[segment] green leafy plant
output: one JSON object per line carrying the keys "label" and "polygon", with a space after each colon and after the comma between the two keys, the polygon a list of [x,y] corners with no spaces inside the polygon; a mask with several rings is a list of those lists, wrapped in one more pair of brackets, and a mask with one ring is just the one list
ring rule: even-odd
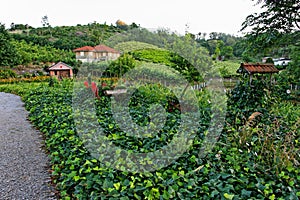
{"label": "green leafy plant", "polygon": [[[91,155],[86,146],[86,139],[90,139],[88,135],[84,138],[78,136],[74,120],[74,113],[72,108],[73,98],[73,81],[64,79],[51,87],[46,83],[24,83],[0,85],[0,91],[13,92],[23,96],[26,108],[29,112],[29,118],[34,124],[45,136],[45,144],[51,160],[51,169],[53,181],[60,193],[60,199],[275,199],[296,199],[300,196],[299,162],[299,108],[292,102],[280,102],[278,98],[264,82],[258,80],[253,82],[253,86],[249,85],[248,80],[242,81],[237,86],[228,96],[228,112],[225,126],[217,144],[207,155],[201,155],[202,145],[212,118],[210,99],[210,93],[205,88],[201,91],[195,91],[199,106],[200,120],[197,124],[198,130],[189,149],[169,165],[155,171],[142,173],[124,171],[111,168]],[[158,134],[143,139],[126,135],[115,121],[111,108],[111,98],[100,93],[98,98],[87,100],[80,98],[82,107],[94,104],[97,111],[97,121],[104,131],[108,139],[118,146],[133,152],[149,152],[159,149],[172,140],[181,121],[180,102],[171,90],[159,84],[142,85],[134,90],[128,105],[131,119],[141,126],[148,125],[150,108],[153,103],[159,103],[167,114],[166,122]],[[83,84],[78,97],[92,91]],[[260,113],[254,118],[249,118],[255,111]],[[87,131],[92,122],[86,121]]]}

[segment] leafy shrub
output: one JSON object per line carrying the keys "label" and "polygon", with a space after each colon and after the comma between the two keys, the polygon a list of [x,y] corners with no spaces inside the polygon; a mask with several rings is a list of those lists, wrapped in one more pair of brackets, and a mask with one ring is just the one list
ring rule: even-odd
{"label": "leafy shrub", "polygon": [[167,66],[169,66],[174,69],[181,73],[187,80],[193,83],[195,81],[203,81],[203,77],[201,77],[199,73],[195,67],[191,65],[188,61],[176,53],[161,49],[145,49],[141,50],[137,50],[130,53],[133,57],[135,59],[141,61],[156,63],[163,64]]}
{"label": "leafy shrub", "polygon": [[13,70],[9,69],[0,69],[0,79],[14,78],[18,76],[17,75]]}
{"label": "leafy shrub", "polygon": [[[42,82],[18,82],[14,83],[6,84],[0,84],[0,91],[3,92],[10,93],[18,95],[22,97],[28,93],[29,91],[33,90],[38,87],[45,83]],[[4,79],[7,80],[9,79]],[[1,83],[1,80],[0,82]]]}
{"label": "leafy shrub", "polygon": [[[24,99],[26,107],[30,113],[29,119],[45,134],[45,143],[51,158],[53,180],[59,190],[61,199],[269,199],[297,199],[300,195],[300,189],[299,170],[295,162],[299,147],[299,118],[299,109],[294,113],[293,105],[283,103],[275,106],[269,103],[273,100],[265,97],[268,93],[262,85],[254,83],[255,88],[247,87],[247,83],[241,83],[239,92],[235,90],[229,100],[228,119],[233,119],[241,114],[247,117],[254,111],[260,111],[263,115],[262,121],[252,127],[247,125],[247,119],[238,127],[239,121],[230,120],[214,149],[204,157],[199,156],[205,134],[210,121],[210,112],[209,95],[204,91],[197,93],[199,100],[201,120],[197,134],[190,149],[169,165],[152,173],[148,172],[142,173],[121,171],[109,167],[92,156],[86,148],[83,138],[78,136],[74,122],[72,106],[72,94],[73,84],[68,80],[64,80],[51,88],[44,84],[40,87],[28,89]],[[172,129],[165,127],[163,129],[164,134],[144,140],[124,135],[112,117],[111,106],[111,97],[102,96],[94,101],[98,108],[97,120],[109,138],[117,144],[126,149],[137,151],[150,151],[170,140],[172,135]],[[175,123],[173,129],[179,123],[178,119],[179,110],[175,109],[169,110],[170,106],[169,102],[176,102],[176,98],[165,88],[158,88],[160,85],[150,85],[146,87],[141,87],[134,93],[129,105],[131,118],[137,123],[143,125],[148,123],[147,109],[152,102],[162,102],[169,114],[168,122]],[[89,106],[88,101],[83,101],[81,106]],[[82,85],[82,92],[85,93],[86,88]],[[273,120],[276,115],[279,123]]]}
{"label": "leafy shrub", "polygon": [[130,55],[125,53],[116,60],[111,62],[104,72],[103,75],[109,77],[121,77],[128,71],[136,66],[136,60]]}
{"label": "leafy shrub", "polygon": [[274,65],[274,62],[272,58],[270,57],[269,56],[266,60],[266,63],[273,63]]}
{"label": "leafy shrub", "polygon": [[258,80],[253,80],[251,85],[248,79],[242,79],[236,86],[228,95],[229,99],[228,100],[227,107],[228,111],[227,120],[228,123],[237,127],[242,126],[246,123],[247,119],[251,114],[255,112],[266,113],[273,103],[275,103],[276,97],[272,96],[268,88],[268,83]]}
{"label": "leafy shrub", "polygon": [[[60,191],[63,198],[78,198],[80,199],[101,197],[104,198],[142,199],[173,198],[186,195],[197,198],[197,193],[196,182],[191,178],[195,175],[187,175],[199,166],[196,158],[199,148],[197,148],[201,143],[201,137],[195,140],[195,146],[188,152],[170,166],[153,173],[144,173],[144,174],[124,172],[109,168],[92,157],[84,147],[82,141],[76,133],[73,119],[71,106],[72,98],[70,86],[57,85],[53,88],[43,87],[32,91],[25,97],[26,107],[30,112],[30,119],[46,135],[46,145],[50,153],[53,172],[57,186]],[[111,118],[109,108],[109,98],[103,96],[98,102],[101,106],[99,110],[102,114],[98,115],[102,126],[105,128],[110,137],[115,137],[120,133]],[[140,142],[136,143],[119,135],[116,142],[134,149],[140,145]],[[144,113],[139,109],[144,107],[133,107],[132,114],[137,121],[144,120]],[[154,145],[160,141],[152,137],[153,143],[149,138],[148,142],[144,141],[145,149],[149,143],[149,148],[159,148]],[[151,100],[151,98],[137,97],[142,94],[135,93],[136,97],[142,101]],[[163,130],[167,133],[172,131],[166,126]],[[142,91],[148,94],[153,92],[145,90]],[[206,111],[203,107],[203,114],[207,116]],[[180,194],[175,192],[182,188]],[[162,137],[164,142],[168,137]],[[131,103],[135,106],[135,101]],[[173,121],[172,116],[169,120]]]}
{"label": "leafy shrub", "polygon": [[40,82],[46,82],[51,78],[48,76],[39,76],[31,77],[30,73],[29,76],[13,78],[10,78],[0,79],[0,83],[3,84],[22,83],[25,82],[27,83]]}
{"label": "leafy shrub", "polygon": [[61,61],[66,63],[72,65],[76,64],[75,55],[73,52],[66,50],[62,50],[54,48],[50,46],[42,46],[36,45],[32,43],[28,43],[24,41],[20,41],[15,40],[11,41],[11,45],[16,49],[16,54],[17,54],[16,58],[17,62],[16,65],[26,65],[34,63],[58,62]]}

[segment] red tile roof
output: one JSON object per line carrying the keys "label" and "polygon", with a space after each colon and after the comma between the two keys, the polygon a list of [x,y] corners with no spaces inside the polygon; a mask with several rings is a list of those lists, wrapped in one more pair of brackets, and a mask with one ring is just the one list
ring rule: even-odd
{"label": "red tile roof", "polygon": [[95,51],[98,52],[105,52],[118,53],[118,51],[105,45],[98,45],[94,47]]}
{"label": "red tile roof", "polygon": [[280,71],[273,65],[275,64],[269,63],[241,63],[241,65],[237,72],[240,73],[243,71],[245,71],[249,73],[249,74],[258,73],[276,73]]}
{"label": "red tile roof", "polygon": [[94,47],[88,46],[81,47],[73,50],[75,52],[86,51],[101,52],[119,53],[120,52],[112,48],[105,45],[98,45]]}
{"label": "red tile roof", "polygon": [[85,46],[83,47],[77,48],[73,50],[74,52],[83,51],[94,51],[94,48],[90,46]]}

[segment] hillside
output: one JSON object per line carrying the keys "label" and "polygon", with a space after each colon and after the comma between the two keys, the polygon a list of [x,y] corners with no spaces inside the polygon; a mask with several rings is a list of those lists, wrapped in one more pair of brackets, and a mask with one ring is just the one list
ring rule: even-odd
{"label": "hillside", "polygon": [[[16,25],[9,29],[1,30],[4,34],[9,43],[2,46],[3,50],[0,49],[0,58],[4,58],[0,63],[0,67],[12,67],[23,71],[29,68],[40,69],[45,69],[52,63],[62,61],[76,68],[81,65],[76,61],[73,49],[84,46],[95,46],[102,43],[124,52],[135,50],[140,48],[138,42],[148,43],[148,48],[164,48],[164,42],[172,43],[174,37],[188,37],[195,41],[197,45],[207,50],[208,53],[212,60],[221,61],[227,61],[226,63],[220,62],[215,65],[224,76],[236,76],[237,63],[244,62],[261,62],[261,58],[265,56],[278,56],[282,51],[285,54],[290,51],[291,47],[287,50],[280,47],[265,50],[262,52],[254,54],[252,50],[251,41],[244,37],[238,37],[223,33],[200,33],[196,34],[188,33],[184,36],[180,36],[173,33],[168,32],[168,30],[159,30],[154,33],[136,25],[135,23],[128,25],[121,23],[114,25],[110,25],[94,22],[89,24],[84,25],[51,27],[50,25],[36,28],[24,25]],[[130,40],[125,36],[129,32],[134,35]],[[150,53],[159,53],[159,49]],[[290,38],[288,33],[285,38]],[[130,41],[132,43],[125,43]]]}
{"label": "hillside", "polygon": [[38,45],[44,46],[48,45],[58,49],[71,50],[79,47],[88,45],[93,46],[97,45],[97,44],[101,43],[116,33],[120,33],[125,30],[121,28],[116,26],[111,25],[101,24],[95,22],[90,24],[84,25],[68,26],[48,27],[44,27],[34,28],[22,30],[22,32],[16,32],[16,30],[11,31],[12,38],[19,40],[24,40],[29,43],[31,42]]}

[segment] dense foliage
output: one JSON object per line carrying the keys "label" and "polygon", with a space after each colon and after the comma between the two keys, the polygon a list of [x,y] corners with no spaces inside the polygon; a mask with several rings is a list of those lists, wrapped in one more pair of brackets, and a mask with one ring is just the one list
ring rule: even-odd
{"label": "dense foliage", "polygon": [[158,49],[158,47],[154,45],[142,42],[130,41],[128,42],[122,42],[118,44],[115,46],[113,47],[116,49],[124,53],[126,53],[137,50],[146,49]]}
{"label": "dense foliage", "polygon": [[56,63],[60,61],[68,64],[72,66],[76,66],[75,54],[71,51],[57,49],[50,46],[43,46],[35,45],[32,43],[28,43],[23,40],[21,41],[12,40],[10,44],[15,49],[16,57],[16,65],[23,65],[28,66],[29,64],[38,65],[42,65],[46,63]]}
{"label": "dense foliage", "polygon": [[17,75],[13,70],[9,69],[0,69],[0,79],[4,79],[13,78],[17,77]]}
{"label": "dense foliage", "polygon": [[239,76],[239,74],[237,74],[237,71],[240,66],[240,63],[235,62],[231,61],[225,61],[221,62],[217,61],[218,62],[214,62],[214,64],[213,64],[217,71],[218,70],[220,74],[223,78],[231,78]]}
{"label": "dense foliage", "polygon": [[276,52],[281,50],[281,57],[290,55],[291,45],[299,45],[299,29],[300,31],[299,23],[300,15],[299,17],[300,2],[299,0],[281,1],[259,0],[256,3],[261,5],[263,12],[259,13],[255,13],[248,16],[242,25],[242,30],[246,31],[246,38],[248,38],[248,49],[252,49],[253,53],[261,53],[268,54]]}
{"label": "dense foliage", "polygon": [[[261,82],[253,82],[254,86],[250,87],[247,82],[241,82],[229,95],[227,117],[227,124],[215,148],[204,158],[198,155],[210,118],[210,111],[209,94],[203,91],[198,94],[201,117],[198,133],[190,149],[170,165],[151,173],[136,173],[117,170],[108,166],[91,156],[84,143],[84,139],[77,134],[72,108],[72,95],[73,85],[71,81],[66,80],[62,82],[55,82],[51,88],[46,84],[27,87],[14,85],[2,87],[0,89],[9,92],[16,92],[22,95],[27,108],[30,112],[30,119],[45,135],[45,142],[51,158],[53,180],[60,192],[60,197],[64,199],[204,199],[294,199],[300,198],[299,169],[299,118],[300,112],[299,107],[290,103],[280,101],[273,92],[269,91],[268,86]],[[161,133],[154,137],[142,139],[126,136],[119,128],[111,113],[111,97],[101,95],[99,99],[95,99],[95,104],[98,108],[98,122],[112,141],[126,149],[140,152],[153,150],[171,139],[177,126],[174,122],[179,123],[177,114],[180,110],[167,102],[176,102],[176,98],[167,90],[154,85],[142,86],[132,95],[130,106],[130,115],[135,122],[141,125],[147,124],[149,119],[149,105],[154,102],[160,102],[169,114],[166,124]],[[262,113],[253,119],[248,117],[255,112]],[[82,102],[82,106],[90,106],[89,102]],[[89,90],[82,85],[83,94]],[[169,124],[173,129],[168,128]]]}
{"label": "dense foliage", "polygon": [[155,63],[160,63],[171,67],[179,72],[188,80],[192,82],[193,81],[197,82],[198,81],[202,81],[200,74],[197,70],[190,62],[183,58],[179,55],[173,52],[161,49],[144,49],[142,50],[138,50],[131,52],[132,57],[136,59],[136,60]]}
{"label": "dense foliage", "polygon": [[299,85],[300,76],[299,71],[300,40],[299,21],[299,14],[300,2],[299,0],[283,1],[278,1],[260,0],[256,2],[261,5],[265,10],[260,13],[256,13],[248,16],[243,24],[242,30],[247,31],[245,37],[246,38],[245,43],[247,47],[244,53],[244,57],[248,60],[253,60],[252,57],[260,58],[268,56],[269,57],[282,57],[289,58],[292,60],[286,68],[278,77],[279,85],[284,86],[286,91],[290,85]]}
{"label": "dense foliage", "polygon": [[[71,87],[64,83],[66,86],[58,86],[51,88],[44,86],[31,92],[25,96],[26,107],[30,110],[30,118],[46,136],[46,145],[50,152],[52,159],[52,168],[56,183],[61,192],[62,197],[69,197],[82,199],[89,198],[103,198],[142,199],[146,198],[151,199],[156,199],[160,196],[167,199],[179,196],[186,196],[182,190],[182,194],[175,192],[187,182],[189,188],[196,184],[193,180],[189,180],[185,177],[183,181],[181,177],[199,167],[196,161],[197,149],[191,151],[194,156],[187,154],[182,158],[174,163],[172,167],[161,170],[154,173],[149,173],[141,174],[124,172],[108,168],[96,159],[90,156],[76,132],[72,116],[72,95],[70,91]],[[101,125],[113,139],[118,140],[120,144],[126,144],[127,148],[135,149],[135,146],[140,146],[140,142],[130,142],[124,138],[118,130],[111,118],[111,113],[109,104],[110,98],[103,96],[98,102],[100,105],[99,114]],[[146,114],[143,111],[133,107],[132,114],[138,121],[146,119],[142,115]],[[153,149],[155,143],[161,143],[155,137],[145,143],[141,147],[145,148],[149,145]],[[147,94],[137,94],[136,101],[144,102],[155,100],[151,98],[146,99],[142,96]],[[163,131],[167,133],[173,133],[167,126]],[[201,138],[194,143],[200,145]],[[144,92],[150,94],[152,93],[145,88]],[[170,123],[174,123],[173,119],[170,114]],[[164,141],[169,138],[161,135]],[[196,192],[197,188],[192,189]],[[197,196],[196,193],[191,196]],[[207,100],[203,99],[203,103]]]}
{"label": "dense foliage", "polygon": [[44,27],[28,29],[27,32],[21,34],[17,33],[12,34],[12,37],[17,40],[24,40],[28,43],[31,43],[43,46],[51,46],[55,48],[67,50],[72,50],[76,48],[88,45],[93,46],[97,45],[101,43],[116,33],[121,32],[122,30],[112,25],[100,24],[95,22],[87,25],[68,26],[54,27]]}
{"label": "dense foliage", "polygon": [[0,24],[0,66],[12,66],[15,64],[16,60],[15,58],[16,54],[14,47],[11,45],[10,44],[11,38],[6,29],[4,25]]}
{"label": "dense foliage", "polygon": [[[243,24],[242,30],[248,27],[252,27],[252,32],[256,34],[265,33],[263,32],[271,33],[275,31],[284,32],[288,33],[295,30],[299,31],[300,27],[299,25],[300,17],[299,13],[300,5],[300,1],[298,0],[279,1],[267,0],[258,0],[256,4],[262,4],[261,8],[264,10],[262,13],[249,15]],[[257,1],[253,0],[251,1]]]}

